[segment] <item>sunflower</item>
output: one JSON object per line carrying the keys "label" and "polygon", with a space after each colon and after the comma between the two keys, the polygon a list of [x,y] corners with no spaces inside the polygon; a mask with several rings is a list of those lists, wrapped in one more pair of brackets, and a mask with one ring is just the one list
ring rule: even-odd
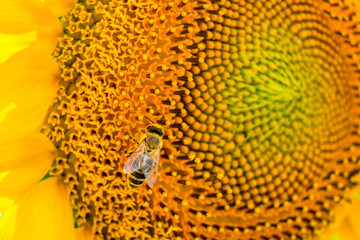
{"label": "sunflower", "polygon": [[[65,1],[13,0],[0,2],[0,39],[5,47],[0,56],[2,77],[0,95],[0,150],[3,157],[0,161],[0,239],[266,239],[357,239],[356,215],[359,204],[357,196],[352,196],[356,189],[360,167],[359,129],[360,63],[360,5],[357,1],[293,0],[202,0],[156,0],[93,0]],[[130,188],[122,168],[129,153],[135,150],[147,127],[155,123],[165,130],[157,182],[152,189],[145,183],[137,189]]]}

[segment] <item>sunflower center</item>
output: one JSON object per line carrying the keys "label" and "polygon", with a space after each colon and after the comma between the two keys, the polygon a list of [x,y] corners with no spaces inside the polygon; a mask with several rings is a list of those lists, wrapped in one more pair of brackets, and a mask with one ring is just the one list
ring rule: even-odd
{"label": "sunflower center", "polygon": [[[43,131],[57,147],[58,153],[50,173],[62,177],[67,186],[77,226],[90,222],[95,237],[101,239],[140,238],[207,238],[268,239],[307,238],[331,220],[335,206],[345,198],[345,191],[354,184],[352,177],[359,167],[358,157],[355,153],[358,148],[358,97],[359,81],[356,64],[350,55],[358,48],[349,40],[352,32],[339,34],[336,23],[347,20],[344,16],[333,19],[335,11],[328,15],[322,1],[298,0],[280,1],[155,1],[87,1],[78,4],[62,19],[64,34],[53,54],[62,71],[59,90]],[[158,181],[152,190],[145,184],[137,190],[129,189],[122,167],[129,153],[134,150],[146,127],[152,124],[147,118],[163,126],[165,130]]]}

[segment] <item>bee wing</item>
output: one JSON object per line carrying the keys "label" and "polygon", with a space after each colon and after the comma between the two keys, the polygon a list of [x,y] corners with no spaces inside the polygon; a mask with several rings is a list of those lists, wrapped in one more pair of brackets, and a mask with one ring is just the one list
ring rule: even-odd
{"label": "bee wing", "polygon": [[140,168],[141,160],[143,159],[146,145],[145,139],[144,139],[134,152],[129,156],[126,162],[123,167],[123,172],[126,174],[131,173],[139,169]]}
{"label": "bee wing", "polygon": [[149,186],[152,187],[156,183],[158,175],[159,166],[160,150],[160,146],[155,152],[152,157],[153,161],[153,165],[151,170],[147,177],[146,176],[146,180]]}

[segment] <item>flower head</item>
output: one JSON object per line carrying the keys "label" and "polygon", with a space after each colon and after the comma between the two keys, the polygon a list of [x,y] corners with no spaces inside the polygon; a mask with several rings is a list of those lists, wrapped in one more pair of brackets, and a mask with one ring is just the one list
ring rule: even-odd
{"label": "flower head", "polygon": [[[32,188],[35,193],[43,186],[58,186],[51,195],[69,199],[75,225],[91,238],[100,239],[144,238],[197,239],[220,238],[259,239],[301,239],[319,235],[326,225],[334,221],[336,209],[349,200],[349,191],[359,182],[356,178],[359,168],[359,39],[359,5],[353,1],[330,3],[321,0],[257,1],[108,1],[86,0],[78,3],[60,19],[64,32],[52,54],[61,71],[56,95],[41,130],[56,147],[56,155],[48,173],[50,177]],[[158,181],[152,189],[145,185],[136,190],[129,188],[122,167],[129,153],[135,149],[151,121],[164,127],[165,133],[161,155]],[[25,188],[41,179],[34,178]]]}

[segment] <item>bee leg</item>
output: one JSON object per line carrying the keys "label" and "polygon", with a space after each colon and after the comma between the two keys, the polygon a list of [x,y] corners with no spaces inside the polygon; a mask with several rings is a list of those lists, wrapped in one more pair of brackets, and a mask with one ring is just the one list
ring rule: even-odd
{"label": "bee leg", "polygon": [[130,136],[128,137],[133,141],[138,145],[139,145],[138,141],[134,138]]}

